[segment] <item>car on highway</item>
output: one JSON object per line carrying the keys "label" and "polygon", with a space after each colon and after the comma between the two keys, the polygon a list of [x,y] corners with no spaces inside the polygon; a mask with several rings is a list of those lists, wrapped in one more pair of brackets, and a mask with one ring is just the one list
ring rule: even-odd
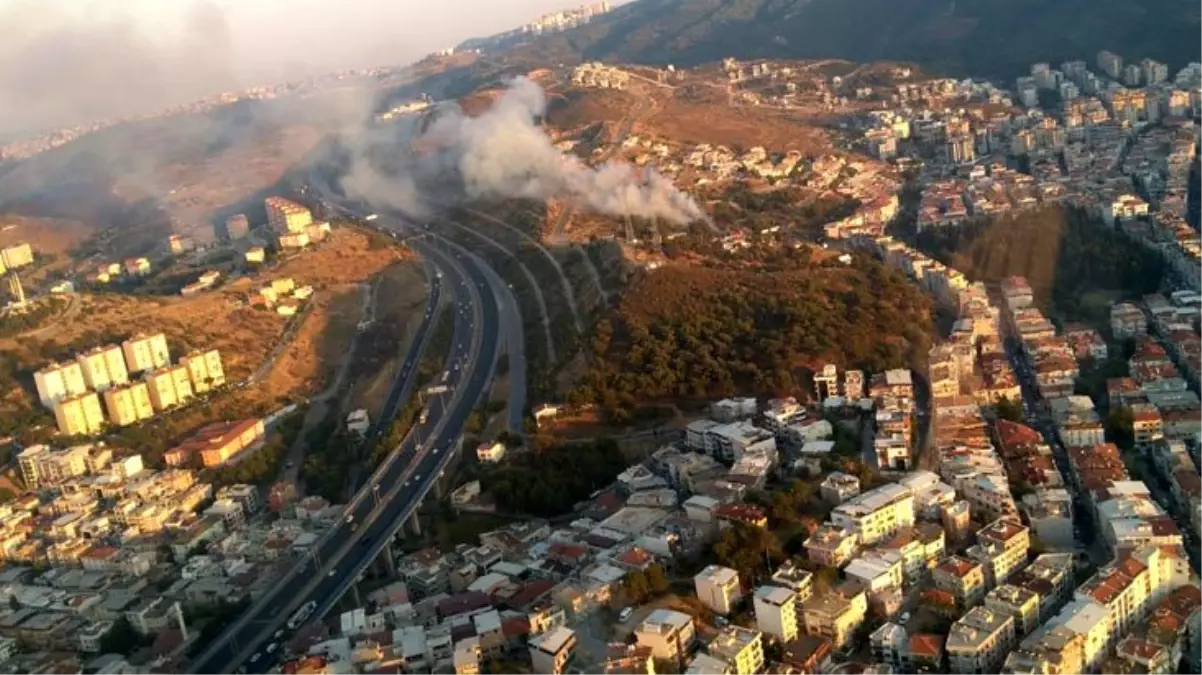
{"label": "car on highway", "polygon": [[327,577],[329,578],[333,578],[337,573],[337,569],[333,568],[328,572]]}
{"label": "car on highway", "polygon": [[255,653],[250,659],[250,663],[255,663],[261,658],[262,654],[260,653]]}
{"label": "car on highway", "polygon": [[624,607],[619,614],[618,618],[620,622],[624,622],[629,619],[633,612],[633,607]]}
{"label": "car on highway", "polygon": [[278,648],[278,643],[272,642],[266,648],[266,653],[271,654]]}
{"label": "car on highway", "polygon": [[284,631],[283,629],[278,629],[273,635],[273,639],[278,639],[283,635]]}
{"label": "car on highway", "polygon": [[349,524],[353,523],[354,519],[354,517],[353,512],[352,514],[348,514],[345,519],[345,523]]}

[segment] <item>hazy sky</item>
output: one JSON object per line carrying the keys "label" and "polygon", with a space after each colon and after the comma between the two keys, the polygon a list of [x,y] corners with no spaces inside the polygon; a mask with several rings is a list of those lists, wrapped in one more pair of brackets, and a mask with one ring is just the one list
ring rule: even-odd
{"label": "hazy sky", "polygon": [[0,24],[4,29],[0,45],[0,136],[157,108],[223,90],[283,80],[293,75],[352,67],[404,63],[467,38],[507,30],[550,11],[582,4],[583,0],[0,0]]}

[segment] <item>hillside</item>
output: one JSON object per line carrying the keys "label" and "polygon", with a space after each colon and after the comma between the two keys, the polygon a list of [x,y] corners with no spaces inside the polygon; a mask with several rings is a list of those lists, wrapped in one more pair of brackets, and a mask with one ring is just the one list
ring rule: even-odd
{"label": "hillside", "polygon": [[594,402],[614,419],[623,420],[646,404],[670,401],[701,401],[729,395],[803,395],[809,375],[827,362],[874,371],[919,364],[931,346],[931,302],[901,275],[866,257],[857,257],[849,267],[817,267],[771,273],[670,265],[645,276],[630,289],[610,317],[600,322],[592,338],[589,369],[573,396],[575,402]]}
{"label": "hillside", "polygon": [[1088,321],[1098,324],[1106,323],[1109,302],[1127,297],[1136,297],[1158,290],[1165,268],[1156,255],[1125,240],[1124,235],[1107,229],[1100,221],[1072,208],[1054,205],[945,231],[927,231],[917,238],[918,247],[965,273],[971,280],[994,283],[1011,276],[1023,276],[1028,279],[1039,305],[1052,316],[1063,321]]}
{"label": "hillside", "polygon": [[1106,48],[1134,59],[1147,57],[1165,61],[1174,69],[1198,58],[1199,3],[1189,0],[867,0],[637,0],[576,29],[545,37],[518,49],[517,53],[546,63],[580,59],[691,66],[724,58],[843,58],[857,61],[896,60],[913,62],[945,74],[1011,77],[1028,69],[1030,62],[1093,58],[1098,51]]}

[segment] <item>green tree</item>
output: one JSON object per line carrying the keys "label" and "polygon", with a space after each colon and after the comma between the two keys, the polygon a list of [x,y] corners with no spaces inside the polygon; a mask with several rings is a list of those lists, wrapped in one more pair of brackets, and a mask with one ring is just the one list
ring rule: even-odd
{"label": "green tree", "polygon": [[745,584],[751,584],[770,576],[775,566],[785,559],[780,543],[772,532],[766,529],[741,524],[737,524],[725,530],[717,542],[712,547],[711,552],[716,562],[739,572],[740,578]]}
{"label": "green tree", "polygon": [[1020,423],[1024,422],[1023,408],[1020,402],[1012,401],[1007,397],[1002,397],[995,405],[995,410],[999,419],[1004,419],[1013,422]]}
{"label": "green tree", "polygon": [[1126,451],[1134,446],[1134,440],[1133,419],[1131,409],[1125,406],[1114,406],[1109,409],[1104,425],[1107,439]]}

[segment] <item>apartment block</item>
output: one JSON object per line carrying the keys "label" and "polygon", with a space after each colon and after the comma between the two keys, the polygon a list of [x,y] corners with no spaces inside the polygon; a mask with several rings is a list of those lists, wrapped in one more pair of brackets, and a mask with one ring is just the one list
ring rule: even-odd
{"label": "apartment block", "polygon": [[129,378],[124,359],[121,349],[115,345],[105,345],[76,356],[76,361],[80,367],[83,378],[87,387],[97,392],[102,392],[110,387],[122,385],[128,383]]}
{"label": "apartment block", "polygon": [[845,596],[837,592],[829,592],[823,595],[810,598],[802,604],[802,615],[806,634],[829,637],[835,649],[840,649],[850,640],[854,632],[864,621],[868,606],[866,593],[862,591]]}
{"label": "apartment block", "polygon": [[59,431],[63,434],[68,436],[81,435],[89,435],[97,433],[103,429],[105,422],[100,403],[99,397],[93,391],[78,395],[61,399],[55,402],[53,409]]}
{"label": "apartment block", "polygon": [[40,444],[29,446],[17,455],[18,466],[25,486],[30,489],[36,489],[45,485],[51,485],[74,477],[83,475],[88,471],[90,446],[84,445],[58,450]]}
{"label": "apartment block", "polygon": [[720,614],[728,614],[742,595],[738,573],[732,569],[716,565],[709,565],[694,577],[696,592],[698,599],[713,611]]}
{"label": "apartment block", "polygon": [[724,628],[708,646],[709,655],[729,665],[725,670],[733,675],[751,675],[761,672],[765,662],[761,632],[735,625],[731,625]]}
{"label": "apartment block", "polygon": [[64,362],[50,365],[34,373],[35,385],[41,404],[51,409],[55,402],[66,397],[77,396],[87,391],[87,386],[80,365],[74,362]]}
{"label": "apartment block", "polygon": [[161,412],[177,405],[183,405],[193,397],[193,393],[188,369],[182,366],[169,366],[146,373],[143,380],[147,386],[152,404],[156,411]]}
{"label": "apartment block", "polygon": [[647,617],[634,631],[637,644],[651,649],[654,658],[676,661],[688,654],[695,635],[694,619],[689,615],[674,610],[658,609],[651,612]]}
{"label": "apartment block", "polygon": [[152,335],[138,334],[121,343],[128,373],[136,373],[164,368],[170,364],[170,358],[166,338],[162,332]]}
{"label": "apartment block", "polygon": [[1017,642],[1014,620],[1010,616],[982,607],[974,607],[952,625],[945,646],[951,672],[970,674],[999,672],[1008,654]]}
{"label": "apartment block", "polygon": [[810,537],[805,540],[803,547],[806,552],[807,558],[821,565],[832,567],[841,567],[851,560],[859,543],[859,538],[857,534],[842,527],[823,524]]}
{"label": "apartment block", "polygon": [[986,573],[986,584],[991,587],[1004,582],[1014,572],[1026,563],[1030,540],[1028,528],[1015,518],[1003,518],[994,521],[978,532],[978,544],[968,549],[967,556],[982,564]]}
{"label": "apartment block", "polygon": [[934,568],[932,575],[936,587],[952,594],[962,611],[978,604],[984,598],[987,588],[984,568],[978,563],[960,556],[951,556]]}
{"label": "apartment block", "polygon": [[798,620],[797,595],[788,589],[776,586],[760,586],[754,594],[754,607],[757,628],[763,633],[775,636],[782,644],[796,638],[798,634]]}
{"label": "apartment block", "polygon": [[897,484],[888,484],[862,494],[855,498],[841,504],[832,511],[830,518],[834,524],[857,534],[861,543],[871,545],[891,535],[902,528],[913,526],[915,522],[915,515],[913,494],[909,489]]}
{"label": "apartment block", "polygon": [[1192,572],[1182,554],[1157,546],[1147,546],[1136,550],[1121,550],[1114,561],[1102,568],[1076,590],[1074,595],[1077,600],[1094,602],[1106,609],[1108,623],[1111,627],[1110,642],[1116,641],[1147,615],[1151,607],[1176,589],[1189,584]]}
{"label": "apartment block", "polygon": [[577,641],[575,632],[565,626],[560,626],[530,639],[529,644],[533,672],[545,675],[558,675],[565,672],[571,657]]}
{"label": "apartment block", "polygon": [[16,245],[4,248],[0,252],[0,259],[7,270],[15,269],[21,267],[32,264],[34,260],[32,247],[27,243],[22,243]]}
{"label": "apartment block", "polygon": [[783,563],[773,574],[771,578],[771,584],[790,590],[797,596],[797,602],[803,602],[813,595],[813,574],[790,560]]}
{"label": "apartment block", "polygon": [[104,402],[109,420],[112,424],[119,426],[127,426],[154,417],[155,411],[146,382],[135,382],[127,385],[110,388],[104,392]]}
{"label": "apartment block", "polygon": [[202,394],[225,384],[225,375],[219,351],[215,349],[203,352],[195,352],[180,359],[179,366],[186,368],[192,391],[196,394]]}
{"label": "apartment block", "polygon": [[273,196],[266,199],[265,204],[269,228],[278,233],[303,233],[309,225],[313,223],[312,215],[309,210],[300,204],[282,197]]}
{"label": "apartment block", "polygon": [[1024,637],[1036,628],[1040,622],[1040,595],[1026,588],[1007,584],[1003,584],[990,591],[985,597],[984,606],[992,611],[1007,615],[1014,619],[1016,633],[1020,638]]}
{"label": "apartment block", "polygon": [[858,581],[870,592],[878,592],[890,588],[901,588],[905,577],[903,559],[899,553],[892,551],[869,550],[850,561],[844,571],[848,578]]}

